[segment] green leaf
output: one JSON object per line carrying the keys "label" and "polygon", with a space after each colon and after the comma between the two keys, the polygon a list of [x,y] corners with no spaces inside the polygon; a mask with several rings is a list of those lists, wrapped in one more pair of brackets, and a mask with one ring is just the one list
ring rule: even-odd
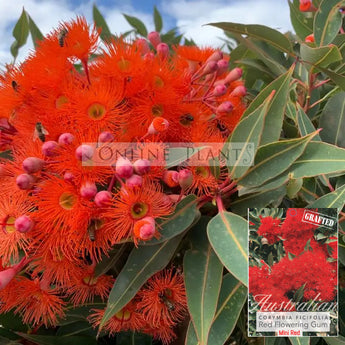
{"label": "green leaf", "polygon": [[163,25],[163,23],[161,15],[156,6],[154,6],[154,21],[155,29],[157,32],[161,32]]}
{"label": "green leaf", "polygon": [[248,282],[248,258],[247,247],[248,241],[247,237],[248,233],[248,222],[241,217],[233,213],[224,211],[220,211],[209,223],[207,229],[209,239],[212,246],[221,261],[228,270],[240,281],[247,286]]}
{"label": "green leaf", "polygon": [[238,195],[241,196],[252,193],[255,193],[261,191],[265,191],[275,189],[289,182],[289,176],[287,172],[283,172],[283,173],[259,186],[255,187],[243,187],[239,186],[238,191]]}
{"label": "green leaf", "polygon": [[271,179],[277,176],[289,168],[292,164],[303,152],[310,141],[317,132],[315,132],[304,137],[276,142],[265,145],[259,148],[255,157],[255,161],[254,166],[249,169],[243,177],[238,180],[239,185],[247,187],[253,187],[258,186]]}
{"label": "green leaf", "polygon": [[116,345],[152,345],[152,337],[146,334],[133,332],[121,332],[116,335]]}
{"label": "green leaf", "polygon": [[199,344],[195,331],[192,321],[190,321],[187,330],[187,332],[184,345],[199,345]]}
{"label": "green leaf", "polygon": [[243,119],[249,115],[257,109],[267,98],[274,90],[276,91],[269,106],[269,109],[266,118],[261,141],[261,145],[269,143],[278,140],[280,136],[285,110],[286,105],[289,92],[291,78],[293,71],[293,67],[288,71],[279,77],[262,90],[247,108],[243,115]]}
{"label": "green leaf", "polygon": [[320,118],[320,127],[324,129],[319,133],[322,139],[327,142],[341,147],[345,147],[345,92],[341,92],[330,98],[324,108]]}
{"label": "green leaf", "polygon": [[311,47],[304,43],[301,44],[300,52],[302,60],[307,62],[314,66],[321,67],[326,67],[335,62],[342,60],[342,56],[338,47],[334,45],[330,45],[328,46],[315,48]]}
{"label": "green leaf", "polygon": [[29,33],[29,25],[28,16],[26,12],[23,7],[22,13],[13,30],[12,33],[15,40],[11,47],[11,53],[15,59],[18,55],[18,50],[26,43]]}
{"label": "green leaf", "polygon": [[221,286],[223,266],[214,252],[206,236],[206,228],[209,218],[204,216],[195,228],[192,234],[192,248],[186,252],[183,260],[185,285],[187,297],[188,307],[196,334],[200,344],[207,344],[208,335],[216,311],[218,298]]}
{"label": "green leaf", "polygon": [[29,15],[28,16],[29,24],[29,28],[33,43],[35,48],[37,48],[39,41],[42,41],[44,38],[43,34],[41,32],[35,23]]}
{"label": "green leaf", "polygon": [[208,343],[214,345],[223,345],[229,337],[235,327],[243,306],[247,298],[247,289],[230,274],[226,274],[223,279],[218,302],[217,312],[214,318],[209,336]]}
{"label": "green leaf", "polygon": [[24,338],[33,342],[36,344],[43,345],[62,345],[60,344],[67,345],[97,345],[97,341],[96,341],[95,337],[80,336],[75,336],[63,337],[53,336],[35,335],[23,333],[16,333],[19,335]]}
{"label": "green leaf", "polygon": [[292,178],[309,177],[332,173],[341,172],[345,171],[345,149],[339,148],[333,145],[322,142],[310,142],[307,146],[304,152],[292,165],[290,169],[291,177]]}
{"label": "green leaf", "polygon": [[[302,107],[298,104],[297,107],[298,107],[297,116],[297,123],[299,131],[302,137],[309,134],[315,132],[315,128],[313,124],[306,113],[304,111]],[[318,134],[314,136],[313,141],[321,141],[320,135]]]}
{"label": "green leaf", "polygon": [[343,90],[345,91],[345,76],[343,75],[328,69],[319,67],[317,68],[322,71],[324,73],[337,85]]}
{"label": "green leaf", "polygon": [[148,33],[146,28],[143,22],[139,19],[135,17],[124,14],[123,15],[127,21],[141,36],[146,37]]}
{"label": "green leaf", "polygon": [[312,18],[308,18],[304,13],[299,10],[299,0],[293,0],[293,2],[289,1],[288,1],[290,9],[290,17],[292,25],[297,35],[300,39],[300,40],[304,41],[305,37],[313,33],[313,22]]}
{"label": "green leaf", "polygon": [[132,299],[143,284],[155,273],[163,269],[167,265],[175,251],[183,235],[181,235],[163,243],[150,246],[141,246],[133,249],[128,258],[126,263],[118,276],[110,293],[106,310],[100,324],[100,330],[108,320],[125,306]]}
{"label": "green leaf", "polygon": [[100,38],[105,42],[109,42],[113,36],[111,33],[109,28],[103,16],[95,4],[93,6],[93,19],[95,23],[96,27],[101,29]]}
{"label": "green leaf", "polygon": [[264,121],[268,111],[268,107],[271,101],[272,101],[273,93],[263,102],[263,104],[246,117],[241,120],[235,128],[228,142],[224,146],[223,150],[227,150],[231,149],[232,143],[243,143],[243,147],[236,152],[236,161],[234,165],[228,165],[229,171],[233,179],[236,179],[240,177],[249,169],[250,165],[248,164],[243,164],[246,159],[248,163],[253,160],[248,158],[248,151],[251,146],[250,155],[252,159],[255,154],[261,138]]}
{"label": "green leaf", "polygon": [[342,23],[342,16],[339,10],[342,4],[345,4],[344,0],[323,0],[320,5],[314,19],[314,31],[315,43],[320,46],[328,45],[332,42],[339,31]]}
{"label": "green leaf", "polygon": [[158,221],[157,224],[160,229],[161,238],[157,239],[153,239],[149,241],[140,243],[140,245],[154,245],[168,240],[180,234],[192,225],[196,218],[200,214],[197,209],[197,197],[194,195],[189,195],[182,200],[182,201],[178,203],[174,213],[170,216],[163,220]]}
{"label": "green leaf", "polygon": [[281,199],[285,196],[286,192],[286,186],[281,186],[277,188],[273,188],[270,190],[263,190],[257,193],[251,194],[246,195],[235,200],[231,205],[231,210],[235,213],[242,215],[247,215],[247,209],[255,207],[262,208],[273,203],[276,203],[276,208],[280,203]]}
{"label": "green leaf", "polygon": [[289,339],[292,344],[293,345],[309,345],[310,341],[310,337],[289,337]]}
{"label": "green leaf", "polygon": [[333,192],[324,195],[315,201],[308,205],[308,208],[337,208],[342,209],[345,203],[345,184],[337,189]]}
{"label": "green leaf", "polygon": [[262,40],[273,46],[277,49],[284,52],[288,53],[292,53],[292,47],[291,43],[288,38],[278,31],[266,26],[262,25],[247,25],[235,23],[227,22],[221,22],[217,23],[210,23],[206,25],[211,25],[230,32],[248,36],[260,40]]}
{"label": "green leaf", "polygon": [[95,337],[96,335],[96,331],[95,331],[90,323],[84,320],[85,321],[78,321],[59,327],[58,331],[56,332],[56,336],[60,336],[67,337],[78,335]]}
{"label": "green leaf", "polygon": [[324,337],[322,338],[326,341],[328,345],[345,345],[345,337],[340,335],[337,337]]}

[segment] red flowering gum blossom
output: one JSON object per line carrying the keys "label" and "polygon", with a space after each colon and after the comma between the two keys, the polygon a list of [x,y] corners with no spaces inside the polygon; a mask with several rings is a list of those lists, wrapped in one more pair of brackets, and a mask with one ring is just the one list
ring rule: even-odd
{"label": "red flowering gum blossom", "polygon": [[308,43],[314,43],[315,41],[314,34],[311,34],[305,37],[305,42]]}
{"label": "red flowering gum blossom", "polygon": [[281,221],[279,218],[274,218],[270,216],[266,217],[261,217],[260,215],[261,223],[261,224],[258,229],[257,234],[266,238],[267,238],[269,244],[272,244],[280,240],[278,236],[282,235],[281,234],[281,229],[279,225]]}

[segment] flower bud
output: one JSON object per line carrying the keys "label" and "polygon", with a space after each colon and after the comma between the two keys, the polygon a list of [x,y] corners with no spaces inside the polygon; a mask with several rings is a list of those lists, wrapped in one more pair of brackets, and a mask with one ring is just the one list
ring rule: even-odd
{"label": "flower bud", "polygon": [[264,245],[265,245],[269,243],[267,238],[263,237],[261,240],[261,244]]}
{"label": "flower bud", "polygon": [[64,175],[64,179],[65,181],[72,182],[74,180],[75,176],[70,172],[65,172]]}
{"label": "flower bud", "polygon": [[93,157],[94,151],[93,147],[89,145],[83,144],[77,148],[75,152],[75,156],[78,160],[83,161],[87,161],[91,159]]}
{"label": "flower bud", "polygon": [[150,50],[149,44],[148,44],[147,40],[143,38],[140,38],[135,41],[135,44],[137,48],[143,55],[149,52]]}
{"label": "flower bud", "polygon": [[17,274],[17,270],[16,269],[12,267],[0,272],[0,290],[4,289],[10,282],[15,276]]}
{"label": "flower bud", "polygon": [[58,146],[58,143],[54,141],[46,141],[48,142],[44,142],[42,146],[42,153],[44,156],[51,157],[55,155],[56,155],[56,150]]}
{"label": "flower bud", "polygon": [[179,184],[183,190],[187,188],[190,187],[193,182],[193,175],[191,171],[187,169],[182,169],[184,170],[179,171],[178,180]]}
{"label": "flower bud", "polygon": [[117,160],[116,164],[116,168],[115,166],[116,173],[120,178],[124,178],[127,179],[133,175],[133,171],[134,169],[132,164],[127,158],[121,157]]}
{"label": "flower bud", "polygon": [[149,160],[145,159],[138,159],[140,160],[136,160],[133,165],[135,172],[139,175],[143,175],[147,174],[150,171],[151,167],[151,163]]}
{"label": "flower bud", "polygon": [[158,56],[162,59],[162,60],[167,58],[169,55],[169,46],[165,43],[159,43],[156,48]]}
{"label": "flower bud", "polygon": [[158,47],[156,46],[161,43],[161,41],[160,34],[158,32],[154,31],[148,34],[148,38],[150,42],[153,46],[154,48]]}
{"label": "flower bud", "polygon": [[168,170],[164,172],[163,177],[163,181],[170,187],[175,187],[179,185],[179,173],[176,171],[172,170]]}
{"label": "flower bud", "polygon": [[155,222],[154,218],[150,217],[145,217],[138,221],[134,224],[133,233],[135,237],[144,241],[146,241],[152,239],[155,233]]}
{"label": "flower bud", "polygon": [[240,79],[243,73],[242,69],[237,67],[236,67],[228,73],[228,74],[225,78],[224,82],[227,84],[229,84],[236,80]]}
{"label": "flower bud", "polygon": [[218,61],[222,59],[223,59],[223,53],[219,50],[215,51],[206,61],[206,62],[213,61],[217,62]]}
{"label": "flower bud", "polygon": [[218,67],[217,72],[218,77],[220,75],[221,75],[227,71],[229,64],[227,60],[223,59],[222,59],[217,62]]}
{"label": "flower bud", "polygon": [[230,113],[233,109],[233,105],[230,101],[226,101],[222,103],[217,107],[217,111],[216,109],[217,114],[222,113]]}
{"label": "flower bud", "polygon": [[152,122],[149,127],[148,130],[148,134],[156,134],[164,131],[168,129],[169,125],[169,123],[165,118],[161,117],[156,117]]}
{"label": "flower bud", "polygon": [[98,142],[104,143],[106,142],[110,142],[114,141],[115,138],[113,134],[109,132],[105,131],[101,133],[100,134],[98,138]]}
{"label": "flower bud", "polygon": [[28,174],[19,174],[16,179],[16,183],[19,189],[26,190],[27,190],[31,189],[35,181],[33,176],[32,176]]}
{"label": "flower bud", "polygon": [[145,61],[149,62],[154,60],[155,58],[155,56],[153,52],[149,52],[145,54],[143,58],[144,58]]}
{"label": "flower bud", "polygon": [[132,188],[135,187],[141,187],[143,182],[143,178],[139,175],[133,174],[132,176],[127,179],[126,180],[126,184],[127,186]]}
{"label": "flower bud", "polygon": [[94,201],[97,207],[103,207],[108,206],[110,201],[112,197],[111,193],[108,191],[99,191],[95,196]]}
{"label": "flower bud", "polygon": [[29,217],[25,215],[18,217],[15,221],[14,226],[17,231],[21,233],[25,233],[32,229],[34,223],[33,222],[30,217]]}
{"label": "flower bud", "polygon": [[81,196],[89,200],[96,196],[97,191],[97,188],[94,182],[91,182],[87,181],[81,186],[80,191]]}
{"label": "flower bud", "polygon": [[227,93],[227,88],[224,84],[220,84],[216,86],[215,87],[213,91],[213,96],[220,97],[218,96],[222,96]]}
{"label": "flower bud", "polygon": [[216,70],[217,72],[218,66],[216,61],[209,61],[206,65],[203,71],[202,75],[211,74],[209,73],[214,73]]}
{"label": "flower bud", "polygon": [[67,145],[71,144],[74,140],[74,136],[70,133],[66,133],[68,132],[61,134],[58,139],[58,143],[62,145]]}
{"label": "flower bud", "polygon": [[22,166],[24,171],[29,174],[35,173],[41,170],[42,170],[43,167],[45,163],[44,160],[41,159],[36,157],[28,157],[23,161]]}
{"label": "flower bud", "polygon": [[237,86],[231,93],[231,97],[232,96],[242,97],[245,96],[247,91],[246,90],[245,86],[241,85]]}

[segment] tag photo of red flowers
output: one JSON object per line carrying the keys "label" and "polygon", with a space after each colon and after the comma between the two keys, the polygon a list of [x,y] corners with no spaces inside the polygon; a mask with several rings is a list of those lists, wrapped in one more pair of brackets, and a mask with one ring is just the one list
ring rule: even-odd
{"label": "tag photo of red flowers", "polygon": [[302,208],[281,208],[271,209],[265,208],[259,209],[249,209],[248,213],[249,229],[249,265],[248,336],[287,336],[291,337],[312,336],[338,336],[338,233],[337,208],[306,209]]}

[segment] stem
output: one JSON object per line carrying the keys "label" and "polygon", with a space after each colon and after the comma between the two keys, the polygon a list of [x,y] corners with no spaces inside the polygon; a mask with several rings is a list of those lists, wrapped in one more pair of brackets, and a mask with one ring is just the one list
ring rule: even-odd
{"label": "stem", "polygon": [[327,184],[327,185],[331,192],[334,192],[334,188],[333,187],[330,183],[329,179],[325,176],[325,174],[320,175],[322,176]]}
{"label": "stem", "polygon": [[216,201],[219,213],[221,213],[225,211],[225,209],[221,196],[218,194],[216,197]]}

